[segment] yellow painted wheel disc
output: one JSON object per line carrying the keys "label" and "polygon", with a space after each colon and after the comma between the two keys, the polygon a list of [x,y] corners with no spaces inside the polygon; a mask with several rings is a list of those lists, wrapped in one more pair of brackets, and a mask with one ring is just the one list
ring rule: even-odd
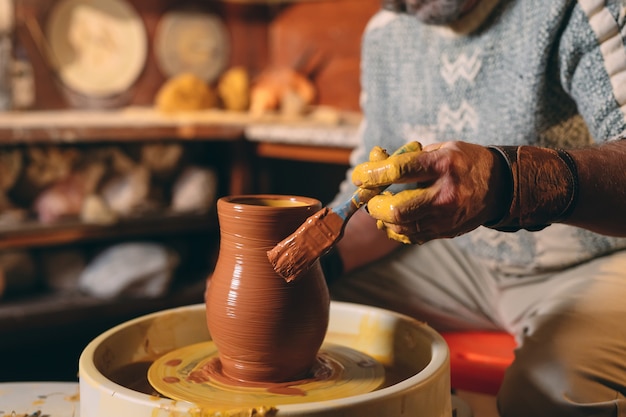
{"label": "yellow painted wheel disc", "polygon": [[284,383],[244,383],[231,380],[222,373],[217,348],[212,341],[187,346],[168,353],[156,360],[148,370],[148,379],[153,388],[161,394],[174,400],[191,402],[203,407],[223,410],[233,408],[268,406],[314,402],[345,398],[374,391],[385,383],[385,370],[383,366],[368,355],[344,346],[333,344],[324,344],[318,354],[318,363],[311,372],[316,376],[302,380]]}

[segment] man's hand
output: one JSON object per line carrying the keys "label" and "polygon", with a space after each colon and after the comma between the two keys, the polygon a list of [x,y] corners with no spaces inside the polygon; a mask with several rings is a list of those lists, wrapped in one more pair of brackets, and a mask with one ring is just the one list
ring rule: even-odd
{"label": "man's hand", "polygon": [[365,188],[372,188],[397,183],[416,183],[415,188],[393,194],[386,192],[371,199],[368,204],[368,211],[377,221],[378,227],[385,230],[390,238],[405,243],[423,243],[432,239],[453,237],[468,232],[489,221],[496,220],[504,213],[507,197],[504,193],[506,179],[494,174],[505,172],[502,161],[485,147],[464,142],[446,142],[427,146],[421,151],[407,153],[361,164],[355,167],[352,178],[355,185]]}

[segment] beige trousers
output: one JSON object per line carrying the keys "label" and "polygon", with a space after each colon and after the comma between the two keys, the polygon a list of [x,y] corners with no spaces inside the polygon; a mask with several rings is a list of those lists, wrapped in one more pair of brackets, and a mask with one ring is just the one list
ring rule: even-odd
{"label": "beige trousers", "polygon": [[419,246],[404,247],[382,260],[338,279],[331,289],[333,299],[377,306],[406,314],[426,322],[438,330],[472,329],[481,330],[505,330],[514,335],[519,345],[513,365],[508,369],[498,397],[498,407],[502,417],[626,416],[626,252],[619,252],[559,272],[522,276],[508,276],[496,273],[468,257],[449,240],[438,240]]}

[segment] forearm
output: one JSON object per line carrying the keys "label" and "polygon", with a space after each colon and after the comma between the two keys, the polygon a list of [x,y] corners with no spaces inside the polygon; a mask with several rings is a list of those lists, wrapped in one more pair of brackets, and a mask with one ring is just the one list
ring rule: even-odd
{"label": "forearm", "polygon": [[599,233],[616,236],[626,236],[626,139],[606,143],[598,147],[568,151],[576,163],[579,179],[579,197],[570,217],[563,222],[585,228]]}

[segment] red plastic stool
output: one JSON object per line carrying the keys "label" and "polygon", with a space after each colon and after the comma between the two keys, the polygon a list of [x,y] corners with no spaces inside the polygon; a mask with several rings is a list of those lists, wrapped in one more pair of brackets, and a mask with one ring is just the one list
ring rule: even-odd
{"label": "red plastic stool", "polygon": [[461,331],[463,332],[443,332],[442,335],[448,344],[450,352],[451,385],[453,389],[496,395],[501,384],[506,368],[513,362],[516,344],[514,338],[509,333],[498,332]]}

